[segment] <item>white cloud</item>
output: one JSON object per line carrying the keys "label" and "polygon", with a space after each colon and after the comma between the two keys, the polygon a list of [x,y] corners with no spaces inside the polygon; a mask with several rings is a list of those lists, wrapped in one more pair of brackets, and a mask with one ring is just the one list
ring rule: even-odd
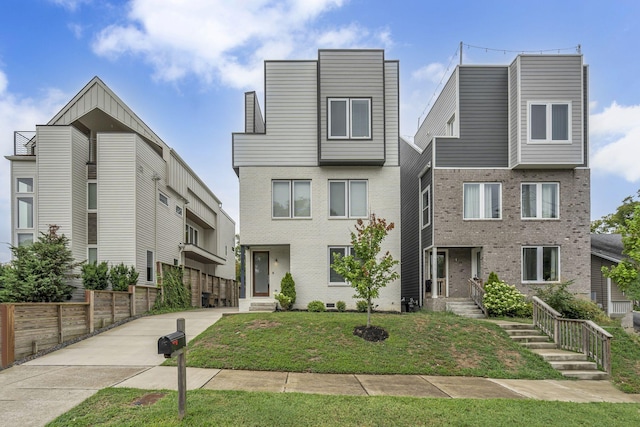
{"label": "white cloud", "polygon": [[411,76],[414,80],[423,81],[429,81],[436,84],[440,82],[443,78],[445,74],[446,70],[445,65],[441,63],[431,63],[414,71],[413,71]]}
{"label": "white cloud", "polygon": [[621,176],[629,182],[635,182],[640,181],[640,168],[637,161],[640,157],[640,105],[623,106],[618,104],[614,101],[610,106],[605,108],[601,113],[591,114],[590,119],[591,167],[596,172]]}
{"label": "white cloud", "polygon": [[[13,142],[14,131],[35,131],[35,125],[46,123],[64,104],[70,97],[56,89],[45,89],[38,99],[23,98],[10,92],[8,78],[0,69],[0,136],[0,152],[11,155],[14,151]],[[0,186],[0,217],[5,219],[0,226],[0,262],[5,262],[9,260],[10,254],[7,244],[11,242],[10,231],[10,163],[4,159],[0,164],[0,182],[4,184]]]}
{"label": "white cloud", "polygon": [[88,3],[92,0],[48,0],[55,4],[71,11],[75,11],[81,4],[86,3]]}
{"label": "white cloud", "polygon": [[341,7],[347,0],[248,0],[241,2],[231,2],[223,0],[191,0],[187,2],[176,1],[132,0],[124,23],[111,25],[98,33],[93,44],[94,53],[116,60],[121,55],[142,56],[154,69],[154,78],[171,82],[193,74],[206,82],[216,80],[236,88],[259,88],[262,84],[263,60],[314,57],[316,48],[382,47],[391,46],[392,42],[389,29],[370,31],[356,23],[330,28],[318,28],[316,23],[322,15]]}

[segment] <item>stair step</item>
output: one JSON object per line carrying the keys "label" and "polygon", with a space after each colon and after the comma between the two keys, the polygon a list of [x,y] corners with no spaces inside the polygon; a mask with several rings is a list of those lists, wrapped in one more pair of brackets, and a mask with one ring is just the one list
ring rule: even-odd
{"label": "stair step", "polygon": [[510,323],[508,324],[500,324],[499,326],[504,329],[507,330],[518,330],[522,329],[529,330],[538,330],[534,328],[533,324],[521,323]]}
{"label": "stair step", "polygon": [[569,370],[574,371],[587,371],[592,370],[597,371],[597,366],[594,362],[584,361],[549,361],[548,363],[555,369],[561,371],[567,371]]}
{"label": "stair step", "polygon": [[512,339],[517,342],[522,343],[534,343],[532,342],[540,343],[549,342],[549,338],[545,335],[523,335],[519,336],[511,336],[511,340]]}
{"label": "stair step", "polygon": [[574,361],[586,361],[588,360],[586,355],[582,353],[578,353],[555,349],[551,350],[539,349],[534,349],[533,352],[540,355],[546,361],[551,362]]}
{"label": "stair step", "polygon": [[529,350],[540,349],[555,349],[557,348],[555,343],[553,342],[521,342],[520,344],[529,349]]}
{"label": "stair step", "polygon": [[560,371],[563,376],[583,380],[609,380],[609,375],[605,372],[596,370],[592,371],[576,371],[571,370],[567,371]]}
{"label": "stair step", "polygon": [[512,337],[517,336],[534,336],[538,335],[543,336],[541,332],[534,329],[514,329],[510,330],[506,330],[507,334]]}

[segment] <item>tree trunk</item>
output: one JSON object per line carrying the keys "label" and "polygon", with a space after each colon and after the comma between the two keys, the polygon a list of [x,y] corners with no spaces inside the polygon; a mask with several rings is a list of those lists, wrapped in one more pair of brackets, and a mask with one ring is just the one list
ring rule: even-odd
{"label": "tree trunk", "polygon": [[371,300],[369,299],[366,301],[368,302],[367,313],[367,328],[370,327],[371,311]]}

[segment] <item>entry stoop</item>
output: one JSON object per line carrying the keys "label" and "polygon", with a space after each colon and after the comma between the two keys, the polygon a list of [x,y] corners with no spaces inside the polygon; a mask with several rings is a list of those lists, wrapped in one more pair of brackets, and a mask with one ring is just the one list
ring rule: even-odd
{"label": "entry stoop", "polygon": [[473,301],[469,299],[470,300],[448,301],[446,303],[446,310],[462,317],[479,319],[483,319],[486,317],[482,311]]}
{"label": "entry stoop", "polygon": [[512,339],[539,355],[553,367],[566,377],[585,380],[605,380],[609,379],[609,375],[605,372],[598,370],[596,363],[588,361],[587,356],[584,354],[558,349],[555,343],[551,341],[548,337],[540,331],[534,328],[532,324],[500,323],[499,326],[503,328]]}
{"label": "entry stoop", "polygon": [[250,303],[249,310],[251,312],[274,312],[276,309],[276,305],[277,303],[275,301],[271,302],[257,302],[253,301]]}

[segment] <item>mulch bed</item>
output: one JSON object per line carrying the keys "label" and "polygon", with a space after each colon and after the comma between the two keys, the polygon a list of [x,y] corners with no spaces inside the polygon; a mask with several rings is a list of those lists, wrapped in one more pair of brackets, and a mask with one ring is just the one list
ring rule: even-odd
{"label": "mulch bed", "polygon": [[368,341],[375,342],[383,341],[389,337],[389,333],[384,329],[380,327],[372,325],[368,327],[365,325],[355,327],[353,334],[362,338]]}

